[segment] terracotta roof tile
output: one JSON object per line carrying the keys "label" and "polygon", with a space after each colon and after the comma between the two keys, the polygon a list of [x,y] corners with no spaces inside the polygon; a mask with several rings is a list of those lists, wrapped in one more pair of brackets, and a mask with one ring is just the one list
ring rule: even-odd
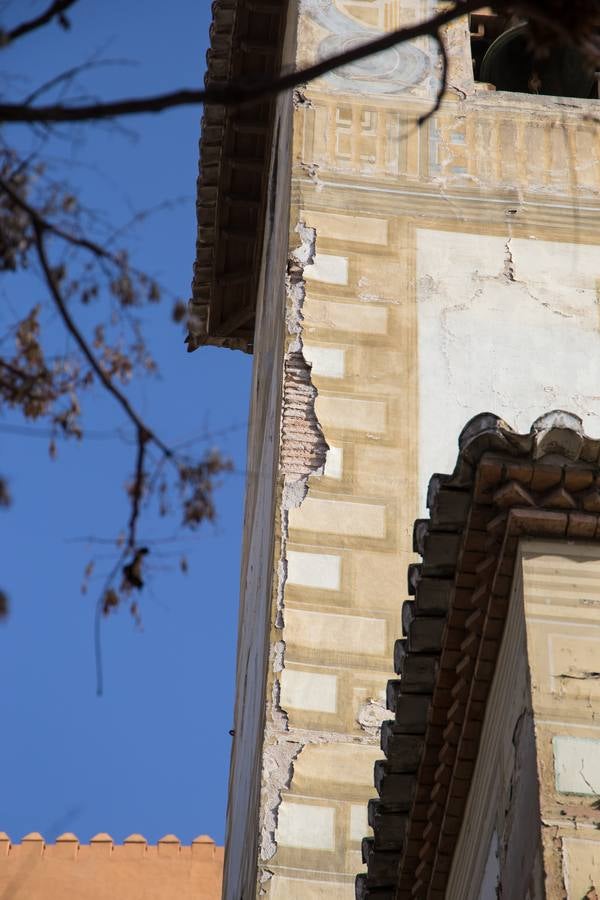
{"label": "terracotta roof tile", "polygon": [[408,568],[408,594],[415,599],[402,603],[403,638],[396,641],[393,666],[400,678],[388,681],[387,702],[395,718],[382,724],[381,747],[386,758],[375,763],[375,782],[380,798],[369,803],[369,821],[375,836],[362,845],[368,871],[356,878],[356,899],[443,897],[477,754],[478,743],[506,616],[519,537],[525,535],[587,540],[600,539],[600,441],[587,436],[578,416],[556,410],[536,420],[527,434],[517,434],[500,418],[487,413],[472,418],[459,437],[459,455],[452,475],[433,475],[428,490],[429,519],[415,522],[414,545],[423,562]]}

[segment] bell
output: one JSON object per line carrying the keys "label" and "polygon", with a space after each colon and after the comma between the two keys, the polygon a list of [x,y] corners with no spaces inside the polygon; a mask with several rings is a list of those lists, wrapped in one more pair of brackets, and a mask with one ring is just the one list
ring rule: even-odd
{"label": "bell", "polygon": [[525,23],[507,29],[490,45],[482,60],[479,73],[479,81],[493,84],[497,90],[524,93],[536,93],[545,95],[578,98],[590,98],[595,88],[595,76],[576,49],[565,45],[556,46],[542,59],[536,58],[531,46],[529,26]]}

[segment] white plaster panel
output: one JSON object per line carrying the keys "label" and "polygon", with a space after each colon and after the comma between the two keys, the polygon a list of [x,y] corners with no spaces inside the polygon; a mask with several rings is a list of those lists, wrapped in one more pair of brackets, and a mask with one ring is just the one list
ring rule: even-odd
{"label": "white plaster panel", "polygon": [[331,284],[340,285],[346,285],[348,282],[348,258],[340,256],[320,253],[315,254],[313,265],[305,266],[304,273],[305,278],[310,281],[319,281]]}
{"label": "white plaster panel", "polygon": [[316,650],[320,649],[347,653],[357,653],[371,655],[383,655],[386,651],[386,621],[381,619],[317,612],[292,608],[288,606],[285,612],[285,640]]}
{"label": "white plaster panel", "polygon": [[559,735],[553,738],[553,745],[556,785],[558,791],[565,793],[596,796],[600,795],[600,740]]}
{"label": "white plaster panel", "polygon": [[330,378],[343,378],[345,371],[345,352],[342,348],[318,345],[308,343],[304,342],[303,349],[305,358],[312,368],[312,374]]}
{"label": "white plaster panel", "polygon": [[287,550],[287,579],[289,583],[311,588],[317,588],[329,590],[339,590],[341,578],[341,557],[336,555],[303,552]]}
{"label": "white plaster panel", "polygon": [[361,841],[363,837],[371,834],[371,830],[368,824],[368,819],[367,808],[365,804],[351,804],[350,809],[350,838],[354,841]]}
{"label": "white plaster panel", "polygon": [[342,478],[343,472],[343,448],[334,446],[329,443],[329,449],[327,453],[326,462],[324,467],[323,474],[327,477],[339,480]]}
{"label": "white plaster panel", "polygon": [[419,369],[420,495],[424,505],[427,480],[433,472],[451,472],[456,459],[458,434],[472,415],[485,411],[496,413],[519,431],[528,431],[534,419],[551,409],[564,408],[582,416],[588,434],[600,437],[600,325],[597,290],[600,273],[600,247],[447,231],[417,230],[417,281]]}
{"label": "white plaster panel", "polygon": [[281,845],[306,849],[331,850],[335,849],[335,811],[333,807],[295,803],[284,798],[279,808],[278,815],[278,825],[276,835],[277,843]]}
{"label": "white plaster panel", "polygon": [[335,713],[337,708],[337,675],[318,673],[286,667],[281,676],[281,706],[285,709],[296,709],[328,713]]}

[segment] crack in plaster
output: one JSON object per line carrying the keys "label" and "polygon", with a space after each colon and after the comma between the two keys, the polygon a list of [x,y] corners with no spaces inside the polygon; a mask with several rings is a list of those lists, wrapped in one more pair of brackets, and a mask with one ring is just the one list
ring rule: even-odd
{"label": "crack in plaster", "polygon": [[515,264],[511,247],[511,238],[509,237],[506,241],[504,247],[505,254],[504,257],[503,276],[508,282],[516,282],[515,268]]}

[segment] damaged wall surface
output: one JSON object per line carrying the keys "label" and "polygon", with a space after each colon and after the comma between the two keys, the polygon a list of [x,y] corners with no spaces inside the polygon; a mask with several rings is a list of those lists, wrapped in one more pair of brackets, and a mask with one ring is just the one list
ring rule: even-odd
{"label": "damaged wall surface", "polygon": [[596,545],[578,545],[576,549],[562,543],[529,541],[523,544],[523,592],[537,750],[546,895],[549,900],[560,900],[564,897],[586,898],[600,893],[600,679],[598,661],[600,657],[600,556]]}
{"label": "damaged wall surface", "polygon": [[526,897],[530,900],[558,900],[592,897],[600,888],[600,850],[598,794],[600,775],[600,676],[596,670],[600,647],[600,625],[598,621],[600,561],[599,546],[578,543],[576,547],[564,541],[522,540],[507,621],[486,714],[475,771],[446,893],[448,900],[479,900],[488,897]]}
{"label": "damaged wall surface", "polygon": [[520,563],[513,588],[503,639],[490,695],[467,805],[446,891],[447,900],[494,900],[498,897],[544,900],[540,811],[535,741],[521,574]]}
{"label": "damaged wall surface", "polygon": [[[361,839],[367,832],[366,811],[382,721],[389,717],[383,697],[405,597],[404,572],[412,558],[412,523],[425,502],[423,480],[455,459],[454,437],[471,414],[490,408],[517,427],[556,405],[581,413],[589,434],[600,435],[600,336],[597,289],[600,277],[600,152],[585,116],[594,102],[493,93],[472,83],[467,26],[459,22],[448,34],[452,86],[439,113],[419,130],[414,123],[434,99],[440,67],[427,40],[326,76],[295,95],[290,123],[279,130],[279,142],[293,141],[292,184],[273,219],[265,246],[277,245],[276,264],[264,263],[257,324],[255,391],[249,452],[249,483],[225,897],[229,900],[265,895],[288,900],[350,900],[361,863]],[[357,40],[434,11],[434,0],[304,0],[297,23],[299,65],[333,52],[344,40]],[[480,874],[493,878],[493,834],[502,847],[500,824],[481,849]],[[389,68],[404,75],[390,93]]]}

